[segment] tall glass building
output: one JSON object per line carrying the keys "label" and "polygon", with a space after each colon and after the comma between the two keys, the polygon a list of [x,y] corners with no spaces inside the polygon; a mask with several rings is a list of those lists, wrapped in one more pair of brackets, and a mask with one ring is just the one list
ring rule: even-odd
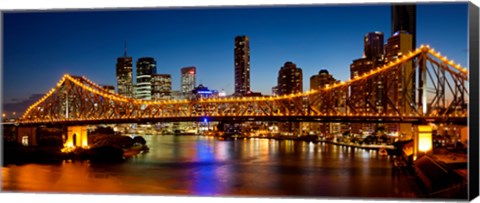
{"label": "tall glass building", "polygon": [[236,36],[235,39],[234,55],[235,79],[235,90],[234,94],[238,96],[244,95],[250,91],[250,55],[249,40],[248,36]]}
{"label": "tall glass building", "polygon": [[412,35],[411,47],[416,48],[416,5],[412,4],[396,4],[391,6],[391,16],[392,34],[391,32],[392,37],[396,33],[400,31],[405,31]]}
{"label": "tall glass building", "polygon": [[382,32],[370,32],[365,35],[364,40],[364,52],[365,58],[370,59],[373,61],[379,61],[383,60],[384,54],[384,36]]}
{"label": "tall glass building", "polygon": [[181,92],[183,97],[185,98],[189,98],[190,95],[191,97],[192,92],[195,88],[196,84],[196,67],[192,66],[190,67],[183,67],[181,70]]}
{"label": "tall glass building", "polygon": [[144,57],[138,59],[136,64],[137,68],[136,83],[136,89],[135,93],[137,99],[147,100],[151,100],[152,89],[151,80],[153,74],[156,74],[156,61],[151,57]]}
{"label": "tall glass building", "polygon": [[124,51],[124,56],[122,57],[117,58],[116,71],[117,84],[117,88],[118,94],[128,97],[134,97],[133,75],[132,66],[132,57],[128,57],[127,55],[126,48]]}

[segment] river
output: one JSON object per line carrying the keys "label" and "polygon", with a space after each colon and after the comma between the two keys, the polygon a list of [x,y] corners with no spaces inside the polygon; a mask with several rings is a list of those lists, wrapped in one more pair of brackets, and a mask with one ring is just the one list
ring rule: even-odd
{"label": "river", "polygon": [[145,135],[150,151],[132,158],[121,164],[92,164],[88,162],[64,162],[60,164],[30,164],[2,167],[2,190],[16,192],[117,194],[182,195],[205,196],[254,197],[297,197],[308,198],[336,197],[407,198],[414,198],[416,195],[407,176],[393,172],[391,158],[387,156],[381,156],[376,152],[324,143],[312,143],[300,141],[259,139],[219,140],[213,137],[197,136],[177,136]]}

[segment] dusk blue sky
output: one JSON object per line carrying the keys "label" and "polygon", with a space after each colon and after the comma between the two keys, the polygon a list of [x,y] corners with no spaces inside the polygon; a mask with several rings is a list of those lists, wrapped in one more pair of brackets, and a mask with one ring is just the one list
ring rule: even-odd
{"label": "dusk blue sky", "polygon": [[[246,35],[250,37],[251,89],[266,94],[271,94],[271,88],[277,84],[278,71],[286,61],[292,61],[303,70],[303,91],[309,90],[309,78],[321,69],[326,69],[336,78],[343,81],[350,77],[349,67],[353,59],[361,58],[363,53],[363,38],[366,33],[379,30],[385,34],[385,42],[391,34],[390,4],[363,4],[365,5],[335,6],[330,5],[275,7],[225,7],[207,8],[111,10],[19,12],[5,12],[3,18],[3,102],[10,102],[14,99],[23,100],[36,93],[44,93],[54,87],[63,74],[82,75],[99,84],[116,85],[115,66],[117,57],[123,56],[124,41],[127,40],[128,54],[135,62],[138,58],[149,56],[157,60],[157,73],[172,74],[172,90],[180,90],[180,67],[197,66],[197,85],[201,83],[212,89],[225,89],[228,95],[233,93],[234,83],[234,38],[238,35]],[[467,68],[467,3],[431,3],[417,5],[417,48],[421,44],[428,44]]]}

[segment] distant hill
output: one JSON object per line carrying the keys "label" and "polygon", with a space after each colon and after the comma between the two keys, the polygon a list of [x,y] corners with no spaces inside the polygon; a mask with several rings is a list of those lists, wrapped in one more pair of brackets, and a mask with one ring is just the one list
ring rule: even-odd
{"label": "distant hill", "polygon": [[6,103],[2,103],[2,113],[5,113],[9,119],[10,118],[11,118],[14,111],[16,113],[16,117],[21,117],[24,113],[27,108],[34,103],[43,97],[43,94],[34,94],[29,97],[29,98],[22,101],[16,102]]}

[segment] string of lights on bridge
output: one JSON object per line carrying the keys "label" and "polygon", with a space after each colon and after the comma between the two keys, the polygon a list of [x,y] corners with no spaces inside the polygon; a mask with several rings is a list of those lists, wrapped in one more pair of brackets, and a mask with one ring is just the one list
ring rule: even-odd
{"label": "string of lights on bridge", "polygon": [[[391,61],[383,66],[369,72],[346,81],[342,81],[331,85],[329,85],[317,90],[309,90],[304,93],[300,93],[263,97],[235,97],[199,99],[197,103],[227,103],[231,102],[236,103],[281,100],[309,96],[320,92],[331,91],[338,89],[344,88],[353,83],[373,77],[378,73],[390,70],[392,68],[414,57],[421,52],[427,52],[454,68],[458,71],[465,75],[469,72],[459,64],[458,64],[437,52],[428,45],[421,45],[420,47],[406,55],[401,56],[394,61]],[[27,110],[23,116],[23,120],[29,112],[43,102],[62,86],[65,81],[68,80],[81,87],[93,93],[112,100],[124,102],[131,102],[135,104],[152,105],[159,105],[166,104],[170,105],[185,104],[192,102],[186,99],[180,100],[164,100],[154,101],[135,99],[112,93],[95,83],[89,80],[85,76],[81,77],[88,83],[88,86],[69,74],[65,74],[55,87],[53,88],[39,100],[27,108]],[[373,116],[370,114],[348,114],[344,113],[343,116]],[[395,116],[391,114],[386,116]]]}

